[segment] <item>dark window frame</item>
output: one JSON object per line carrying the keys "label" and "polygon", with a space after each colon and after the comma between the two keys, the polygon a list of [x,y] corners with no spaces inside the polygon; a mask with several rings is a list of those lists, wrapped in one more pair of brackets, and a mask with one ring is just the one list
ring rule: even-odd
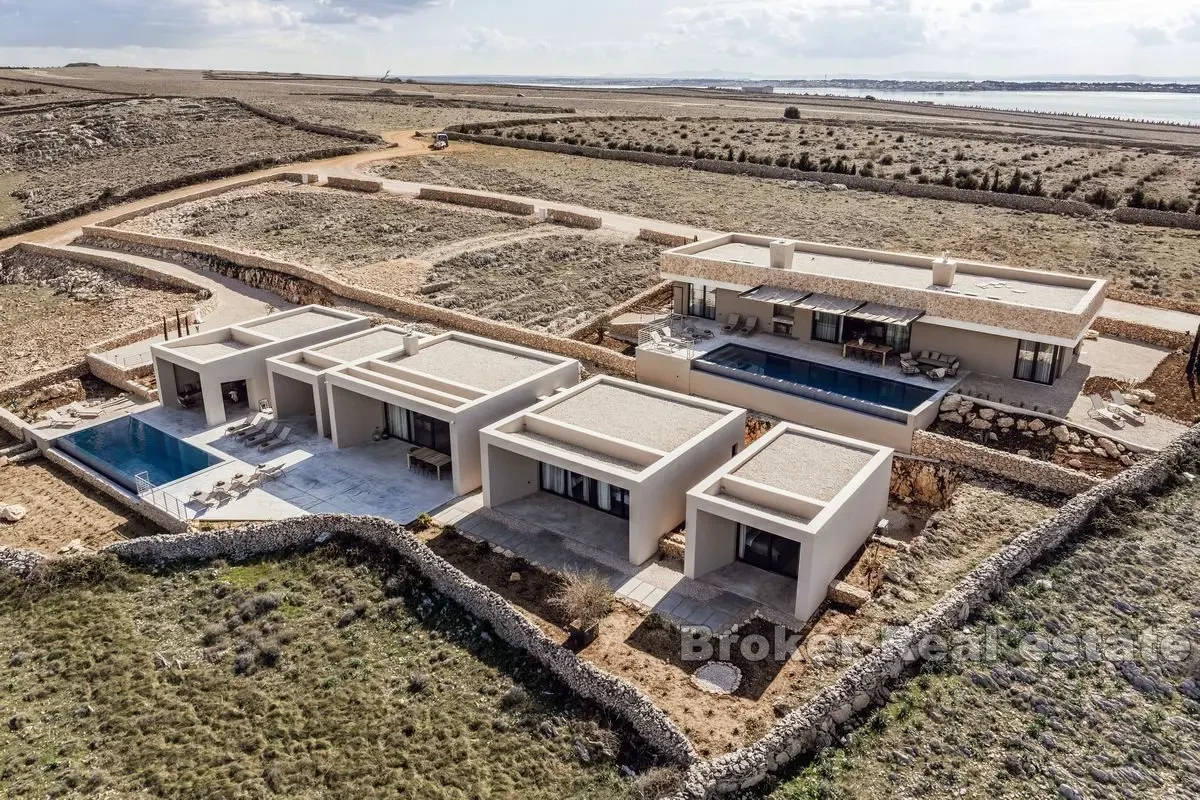
{"label": "dark window frame", "polygon": [[[565,485],[566,494],[561,493],[546,485],[544,472],[542,468],[544,462],[538,462],[538,481],[539,489],[555,496],[563,498],[600,512],[628,521],[630,509],[630,491],[609,482],[610,508],[606,509],[599,506],[599,481],[595,479],[552,464],[548,465],[560,469],[566,474]],[[575,487],[582,487],[581,493],[585,497],[576,497],[574,491]]]}
{"label": "dark window frame", "polygon": [[[1021,380],[1040,385],[1053,385],[1059,376],[1062,362],[1064,348],[1062,346],[1034,340],[1018,339],[1014,357],[1013,374],[1014,379]],[[1044,348],[1053,348],[1053,350],[1049,380],[1043,381],[1035,379],[1038,357]],[[1025,345],[1033,345],[1033,359],[1029,362],[1033,365],[1030,375],[1026,377],[1019,374],[1022,361],[1021,356]]]}

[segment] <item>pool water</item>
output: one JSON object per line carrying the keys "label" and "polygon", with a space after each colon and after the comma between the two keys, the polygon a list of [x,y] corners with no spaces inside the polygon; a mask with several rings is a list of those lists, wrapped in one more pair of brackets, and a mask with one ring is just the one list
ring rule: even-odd
{"label": "pool water", "polygon": [[[706,366],[717,367],[708,371],[724,373],[730,371],[745,372],[750,377],[770,378],[781,390],[790,391],[802,396],[826,393],[856,401],[849,407],[862,408],[861,404],[868,404],[907,413],[914,410],[934,396],[936,391],[922,387],[755,349],[738,344],[728,344],[696,359],[696,366],[703,370]],[[816,390],[815,393],[804,392],[805,388]]]}
{"label": "pool water", "polygon": [[126,416],[69,434],[55,440],[55,446],[130,490],[137,492],[136,476],[142,472],[152,484],[159,485],[171,482],[220,463],[222,459],[131,416]]}

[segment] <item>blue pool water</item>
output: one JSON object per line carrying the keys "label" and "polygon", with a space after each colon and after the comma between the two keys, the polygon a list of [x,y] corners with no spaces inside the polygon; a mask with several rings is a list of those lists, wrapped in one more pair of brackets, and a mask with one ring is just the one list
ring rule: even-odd
{"label": "blue pool water", "polygon": [[[781,390],[884,416],[899,418],[899,414],[880,413],[870,407],[875,406],[907,414],[937,394],[934,390],[755,349],[738,344],[727,344],[695,360],[694,365],[701,370],[733,376],[737,373],[745,373],[745,379]],[[840,397],[849,401],[840,403]]]}
{"label": "blue pool water", "polygon": [[151,484],[161,485],[178,479],[220,463],[222,459],[130,416],[126,416],[57,438],[54,445],[88,466],[131,490],[136,491],[135,475],[145,472]]}

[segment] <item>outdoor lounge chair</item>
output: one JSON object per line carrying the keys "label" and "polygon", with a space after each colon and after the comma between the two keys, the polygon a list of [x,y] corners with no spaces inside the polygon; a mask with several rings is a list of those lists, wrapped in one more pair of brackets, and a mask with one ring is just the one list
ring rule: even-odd
{"label": "outdoor lounge chair", "polygon": [[292,429],[288,426],[283,426],[279,433],[273,437],[259,444],[259,448],[263,450],[268,450],[283,445],[288,441]]}
{"label": "outdoor lounge chair", "polygon": [[947,373],[947,368],[941,367],[927,370],[925,374],[930,379],[934,381],[939,381],[945,378]]}
{"label": "outdoor lounge chair", "polygon": [[902,374],[907,375],[917,375],[921,373],[919,365],[914,361],[909,361],[901,360],[900,366]]}
{"label": "outdoor lounge chair", "polygon": [[260,427],[265,423],[266,415],[262,413],[257,413],[252,420],[246,420],[240,423],[227,427],[226,431],[226,435],[234,435],[253,427]]}
{"label": "outdoor lounge chair", "polygon": [[1109,409],[1115,411],[1127,419],[1140,424],[1144,424],[1146,420],[1145,414],[1138,409],[1129,404],[1122,393],[1116,389],[1112,389],[1110,395],[1112,402]]}
{"label": "outdoor lounge chair", "polygon": [[51,423],[48,427],[73,427],[81,421],[75,417],[56,409],[46,413],[45,420]]}
{"label": "outdoor lounge chair", "polygon": [[758,317],[752,315],[747,317],[745,322],[737,331],[738,334],[743,335],[749,335],[754,332],[758,324]]}
{"label": "outdoor lounge chair", "polygon": [[1090,397],[1092,407],[1087,410],[1088,416],[1097,419],[1101,419],[1119,428],[1123,428],[1125,424],[1121,417],[1110,409],[1099,394],[1093,393]]}
{"label": "outdoor lounge chair", "polygon": [[270,423],[270,419],[265,417],[233,434],[235,438],[247,439],[263,432]]}
{"label": "outdoor lounge chair", "polygon": [[248,446],[253,446],[261,443],[271,438],[275,433],[279,426],[278,421],[271,421],[264,429],[249,436],[242,441]]}
{"label": "outdoor lounge chair", "polygon": [[740,314],[729,314],[726,323],[722,329],[724,333],[731,333],[739,329],[740,325]]}
{"label": "outdoor lounge chair", "polygon": [[265,480],[277,478],[283,472],[284,466],[283,462],[275,462],[270,464],[262,464],[258,465],[252,478],[257,480],[260,483]]}

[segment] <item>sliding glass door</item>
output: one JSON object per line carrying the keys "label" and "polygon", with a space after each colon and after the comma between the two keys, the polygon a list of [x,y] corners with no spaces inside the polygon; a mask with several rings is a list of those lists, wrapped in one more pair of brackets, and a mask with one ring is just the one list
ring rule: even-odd
{"label": "sliding glass door", "polygon": [[385,404],[385,428],[390,436],[449,455],[451,451],[449,423],[391,404]]}
{"label": "sliding glass door", "polygon": [[540,463],[540,488],[544,491],[563,497],[623,519],[629,519],[629,494],[628,490],[545,463]]}
{"label": "sliding glass door", "polygon": [[1057,375],[1063,348],[1050,344],[1026,340],[1019,340],[1014,371],[1015,378],[1049,385],[1053,383]]}
{"label": "sliding glass door", "polygon": [[816,341],[839,343],[841,339],[841,331],[843,319],[841,315],[817,311],[813,313],[811,338]]}
{"label": "sliding glass door", "polygon": [[688,315],[710,319],[715,319],[716,315],[715,298],[715,290],[704,285],[688,284]]}
{"label": "sliding glass door", "polygon": [[800,547],[799,543],[749,526],[738,524],[738,560],[771,572],[795,578],[798,574]]}

